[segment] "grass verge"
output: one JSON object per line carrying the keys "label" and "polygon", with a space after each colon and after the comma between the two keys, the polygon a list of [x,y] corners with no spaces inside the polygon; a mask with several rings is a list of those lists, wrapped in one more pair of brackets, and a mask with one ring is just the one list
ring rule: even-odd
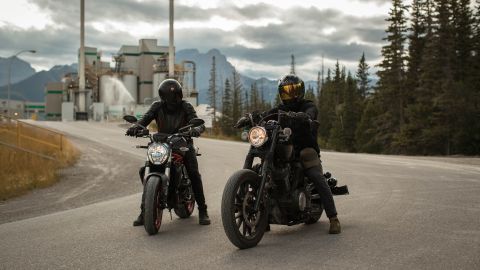
{"label": "grass verge", "polygon": [[[4,145],[0,145],[0,200],[5,200],[25,193],[35,188],[40,188],[50,186],[58,180],[57,172],[60,169],[74,164],[80,155],[79,150],[68,140],[64,138],[62,141],[62,151],[55,155],[56,159],[52,160],[27,152],[14,148],[9,147]],[[36,151],[35,146],[27,148],[32,151]]]}

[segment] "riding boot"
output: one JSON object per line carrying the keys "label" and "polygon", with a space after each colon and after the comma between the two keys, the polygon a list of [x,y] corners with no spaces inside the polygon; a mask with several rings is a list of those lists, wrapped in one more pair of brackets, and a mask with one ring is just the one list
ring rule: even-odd
{"label": "riding boot", "polygon": [[209,218],[207,210],[207,206],[205,204],[203,207],[199,207],[199,224],[202,225],[210,225],[211,223],[211,222]]}
{"label": "riding boot", "polygon": [[330,219],[330,223],[329,234],[337,234],[341,233],[341,228],[340,223],[337,217],[336,216],[331,218]]}
{"label": "riding boot", "polygon": [[144,213],[145,205],[144,207],[145,197],[145,192],[143,192],[142,195],[140,209],[141,209],[141,213],[139,215],[135,221],[134,219],[133,226],[140,226],[144,225]]}
{"label": "riding boot", "polygon": [[141,212],[137,218],[133,223],[133,226],[140,226],[144,225],[144,212],[143,207],[141,211]]}

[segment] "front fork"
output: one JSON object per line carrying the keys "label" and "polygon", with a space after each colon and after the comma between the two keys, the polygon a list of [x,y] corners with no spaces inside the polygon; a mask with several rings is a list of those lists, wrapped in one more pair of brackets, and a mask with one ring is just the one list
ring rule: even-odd
{"label": "front fork", "polygon": [[[165,206],[168,196],[168,191],[170,175],[171,175],[172,152],[170,152],[168,159],[165,166],[165,170],[164,173],[166,177],[161,179],[162,181],[162,199]],[[151,169],[148,163],[148,161],[145,167],[145,170],[142,181],[143,185],[145,186],[149,176]]]}
{"label": "front fork", "polygon": [[263,201],[262,199],[264,194],[265,186],[267,182],[268,176],[271,174],[270,169],[272,166],[275,150],[277,139],[279,128],[277,128],[273,131],[272,138],[272,142],[269,150],[264,160],[262,170],[262,177],[259,189],[257,195],[257,199],[255,202],[254,209],[253,209],[256,214],[259,210],[261,201]]}

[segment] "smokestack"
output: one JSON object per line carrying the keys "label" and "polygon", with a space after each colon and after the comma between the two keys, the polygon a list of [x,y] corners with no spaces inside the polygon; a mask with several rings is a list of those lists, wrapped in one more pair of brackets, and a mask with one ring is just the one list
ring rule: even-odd
{"label": "smokestack", "polygon": [[170,0],[169,3],[169,77],[172,78],[174,77],[174,66],[175,60],[174,53],[175,55],[174,48],[174,34],[173,30],[174,10],[174,0]]}
{"label": "smokestack", "polygon": [[84,35],[85,31],[84,26],[85,18],[84,14],[85,8],[85,4],[84,0],[81,0],[81,4],[80,27],[80,45],[79,68],[79,89],[78,108],[80,112],[85,112],[85,52],[84,41],[85,37]]}

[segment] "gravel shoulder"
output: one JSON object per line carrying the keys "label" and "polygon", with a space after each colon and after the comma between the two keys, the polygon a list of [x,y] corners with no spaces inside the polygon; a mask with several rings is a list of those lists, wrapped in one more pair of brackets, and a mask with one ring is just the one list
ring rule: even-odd
{"label": "gravel shoulder", "polygon": [[59,172],[59,181],[55,184],[46,188],[33,190],[22,196],[5,201],[0,201],[0,224],[30,218],[44,215],[64,210],[72,209],[102,201],[108,200],[141,192],[141,187],[138,177],[138,169],[144,161],[137,156],[121,151],[116,150],[105,145],[77,137],[70,137],[71,142],[81,151],[81,156],[77,163],[71,167],[63,169]]}

